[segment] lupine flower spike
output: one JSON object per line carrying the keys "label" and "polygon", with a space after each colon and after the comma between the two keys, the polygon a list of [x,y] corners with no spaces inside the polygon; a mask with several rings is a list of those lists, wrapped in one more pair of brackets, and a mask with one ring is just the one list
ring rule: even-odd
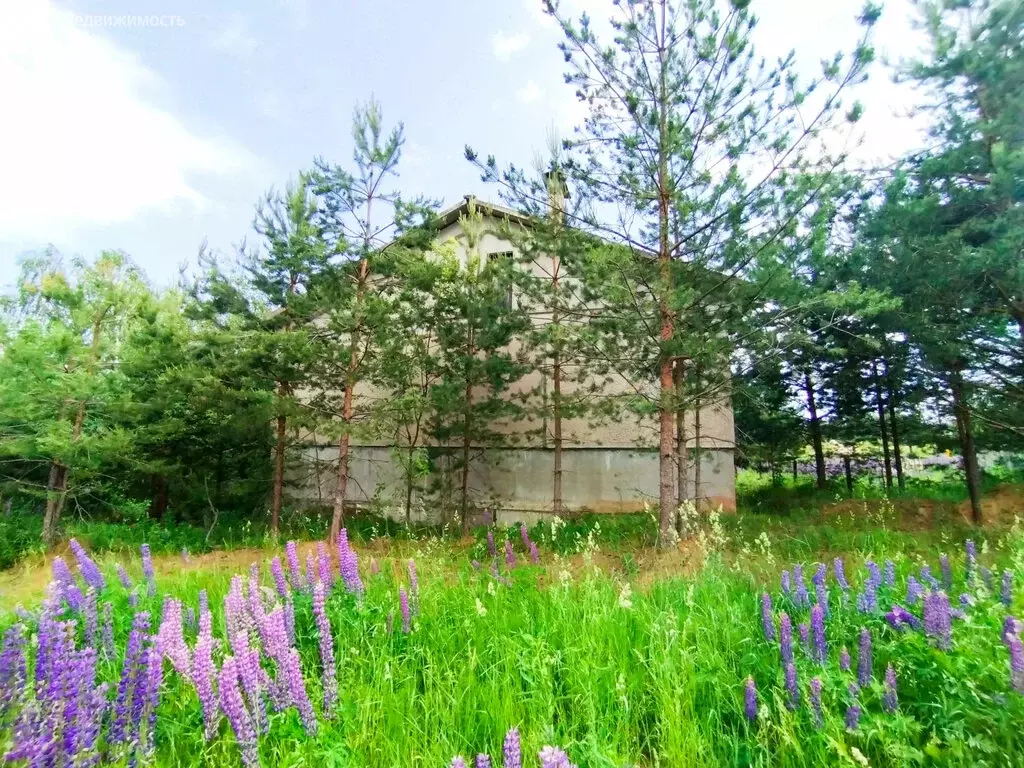
{"label": "lupine flower spike", "polygon": [[745,686],[745,715],[748,721],[753,722],[756,720],[758,711],[758,701],[756,687],[753,677],[748,677]]}

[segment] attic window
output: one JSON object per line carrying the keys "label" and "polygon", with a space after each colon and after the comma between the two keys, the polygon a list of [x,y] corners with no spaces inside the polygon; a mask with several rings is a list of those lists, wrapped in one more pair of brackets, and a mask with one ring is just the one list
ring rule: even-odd
{"label": "attic window", "polygon": [[[495,262],[501,259],[507,259],[511,262],[514,257],[514,251],[499,251],[489,253],[487,257],[489,262]],[[513,295],[512,286],[509,285],[505,296],[501,303],[502,307],[508,310],[513,309]]]}

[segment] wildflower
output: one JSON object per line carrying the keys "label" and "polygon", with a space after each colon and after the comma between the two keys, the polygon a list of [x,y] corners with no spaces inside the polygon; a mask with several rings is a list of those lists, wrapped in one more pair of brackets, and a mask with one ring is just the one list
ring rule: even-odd
{"label": "wildflower", "polygon": [[858,663],[857,673],[858,682],[861,687],[867,686],[871,677],[871,635],[870,630],[862,627],[859,638]]}
{"label": "wildflower", "polygon": [[54,581],[58,588],[58,596],[64,599],[73,610],[80,611],[84,602],[84,597],[65,561],[60,557],[55,557],[52,563],[52,569]]}
{"label": "wildflower", "polygon": [[872,560],[868,560],[865,564],[866,569],[869,571],[869,576],[867,580],[873,583],[876,588],[883,583],[882,577],[878,565]]}
{"label": "wildflower", "polygon": [[775,637],[775,630],[772,612],[772,603],[770,595],[763,591],[761,599],[761,609],[763,630],[766,638],[769,642],[774,641]]}
{"label": "wildflower", "polygon": [[491,768],[491,761],[489,756],[481,753],[477,755],[475,764],[475,768]]}
{"label": "wildflower", "polygon": [[943,592],[929,592],[924,599],[924,632],[930,637],[936,640],[938,647],[944,650],[948,650],[951,644],[951,612],[948,596]]}
{"label": "wildflower", "polygon": [[487,545],[489,554],[493,558],[497,556],[497,552],[495,542],[494,535],[492,530],[487,530]]}
{"label": "wildflower", "polygon": [[961,606],[965,608],[970,607],[974,605],[974,598],[970,594],[966,593],[961,593],[958,599]]}
{"label": "wildflower", "polygon": [[0,653],[0,720],[3,720],[6,715],[22,698],[27,678],[27,666],[25,652],[27,639],[24,627],[20,624],[15,624],[4,633],[3,647]]}
{"label": "wildflower", "polygon": [[355,550],[349,546],[346,528],[342,529],[339,534],[338,544],[339,564],[339,571],[347,591],[359,595],[363,594],[364,588],[358,569],[358,556]]}
{"label": "wildflower", "polygon": [[220,717],[220,712],[214,688],[214,679],[216,672],[212,657],[213,643],[212,635],[205,633],[201,633],[197,640],[194,651],[191,678],[201,705],[204,722],[204,736],[209,742],[216,734]]}
{"label": "wildflower", "polygon": [[394,612],[391,610],[386,618],[386,633],[390,635],[392,633],[394,620]]}
{"label": "wildflower", "polygon": [[824,624],[824,614],[821,605],[815,605],[811,611],[811,626],[813,638],[812,646],[813,650],[812,655],[819,663],[824,664],[827,657],[827,649]]}
{"label": "wildflower", "polygon": [[456,756],[451,760],[450,768],[466,768],[466,764],[464,759],[460,756]]}
{"label": "wildflower", "polygon": [[847,730],[852,732],[858,729],[861,712],[861,707],[855,703],[849,706],[846,711],[845,721]]}
{"label": "wildflower", "polygon": [[631,593],[631,588],[629,583],[624,583],[621,588],[618,598],[618,604],[621,608],[628,609],[632,608]]}
{"label": "wildflower", "polygon": [[403,634],[408,634],[410,631],[410,624],[411,620],[410,611],[409,599],[404,587],[399,587],[399,596],[400,608],[402,619],[402,630]]}
{"label": "wildflower", "polygon": [[822,682],[820,677],[814,677],[810,682],[810,701],[812,713],[816,728],[821,728],[823,724],[822,703],[821,699],[822,689]]}
{"label": "wildflower", "polygon": [[815,586],[824,585],[827,577],[827,571],[826,567],[822,562],[816,565],[815,573],[812,577],[812,582]]}
{"label": "wildflower", "polygon": [[870,768],[870,763],[867,757],[855,746],[851,746],[850,749],[851,755],[855,761],[865,768]]}
{"label": "wildflower", "polygon": [[338,696],[338,689],[331,628],[325,605],[325,590],[322,582],[314,586],[313,599],[313,610],[316,621],[319,637],[319,646],[321,661],[323,669],[323,678],[324,714],[329,718],[333,715]]}
{"label": "wildflower", "polygon": [[847,673],[851,667],[851,657],[848,650],[845,646],[841,649],[840,656],[840,670]]}
{"label": "wildflower", "polygon": [[511,541],[507,538],[505,541],[505,558],[507,569],[513,569],[516,565],[516,559]]}
{"label": "wildflower", "polygon": [[371,576],[376,576],[379,572],[379,564],[375,558],[371,558],[370,565],[370,570]]}
{"label": "wildflower", "polygon": [[901,632],[905,626],[910,626],[915,629],[919,629],[921,625],[920,620],[897,603],[892,609],[883,616],[893,629]]}
{"label": "wildflower", "polygon": [[416,565],[414,560],[410,559],[408,563],[408,568],[410,587],[410,593],[414,613],[419,613],[419,600],[418,577]]}
{"label": "wildflower", "polygon": [[182,617],[182,606],[179,600],[165,597],[161,622],[158,634],[165,653],[179,674],[188,677],[191,664],[190,652],[184,640]]}
{"label": "wildflower", "polygon": [[886,670],[884,680],[883,709],[889,713],[894,713],[898,707],[897,682],[896,674],[892,664],[888,664]]}
{"label": "wildflower", "polygon": [[805,607],[809,606],[810,602],[809,596],[801,565],[798,564],[793,566],[793,579],[795,583],[795,592],[794,599],[797,605],[801,607]]}
{"label": "wildflower", "polygon": [[805,651],[810,651],[810,632],[808,623],[804,622],[798,625],[798,631],[801,643]]}
{"label": "wildflower", "polygon": [[952,588],[952,570],[949,557],[946,553],[945,554],[940,555],[940,567],[942,575],[942,580],[944,588],[948,590]]}
{"label": "wildflower", "polygon": [[753,722],[756,720],[758,709],[758,703],[756,687],[753,677],[748,677],[745,686],[745,715],[748,721]]}
{"label": "wildflower", "polygon": [[844,563],[841,557],[836,557],[833,561],[833,570],[836,581],[843,591],[847,591],[851,588],[845,576]]}
{"label": "wildflower", "polygon": [[98,609],[95,589],[91,586],[86,590],[83,608],[84,627],[86,644],[95,647],[98,640]]}
{"label": "wildflower", "polygon": [[1024,694],[1024,644],[1018,636],[1014,635],[1009,638],[1008,647],[1010,658],[1010,664],[1011,684],[1013,688],[1017,693]]}
{"label": "wildflower", "polygon": [[69,545],[76,559],[79,569],[84,581],[98,593],[103,591],[106,587],[105,579],[97,566],[77,540],[73,538],[69,541]]}
{"label": "wildflower", "polygon": [[784,570],[781,575],[780,580],[781,589],[785,595],[790,595],[792,590],[791,585],[791,576],[789,570]]}
{"label": "wildflower", "polygon": [[538,548],[536,543],[530,540],[529,547],[529,553],[531,558],[531,562],[535,564],[539,564],[539,553]]}
{"label": "wildflower", "polygon": [[298,709],[302,723],[307,733],[311,735],[317,732],[318,722],[307,694],[304,680],[302,676],[298,652],[293,648],[289,648],[280,655],[279,662],[279,675],[283,675],[285,685],[291,704]]}
{"label": "wildflower", "polygon": [[506,735],[503,746],[504,768],[522,768],[520,735],[517,728],[511,728]]}
{"label": "wildflower", "polygon": [[785,686],[789,694],[789,700],[788,705],[791,710],[796,710],[799,705],[799,691],[797,679],[797,673],[795,664],[789,662],[785,669]]}
{"label": "wildflower", "polygon": [[792,633],[792,625],[791,620],[787,613],[783,612],[780,618],[780,626],[779,630],[780,648],[783,663],[786,664],[793,662]]}
{"label": "wildflower", "polygon": [[307,553],[306,561],[305,584],[305,588],[311,591],[316,579],[316,570],[314,557],[312,553]]}
{"label": "wildflower", "polygon": [[143,573],[147,583],[149,595],[154,596],[156,592],[155,574],[149,544],[143,543],[140,548],[142,563]]}
{"label": "wildflower", "polygon": [[110,602],[104,602],[102,611],[101,632],[102,651],[105,657],[109,660],[113,660],[115,655],[115,647],[113,631],[113,604]]}
{"label": "wildflower", "polygon": [[479,598],[475,598],[475,605],[476,611],[478,616],[483,617],[487,615],[487,610],[486,608]]}
{"label": "wildflower", "polygon": [[301,589],[302,581],[301,571],[296,541],[288,541],[285,546],[286,558],[288,562],[289,570],[293,589]]}
{"label": "wildflower", "polygon": [[1010,638],[1018,634],[1019,624],[1013,616],[1007,615],[1004,621],[1001,637],[1004,643],[1008,643]]}
{"label": "wildflower", "polygon": [[128,591],[132,591],[133,586],[128,573],[124,566],[121,564],[117,564],[116,569],[117,575],[124,588]]}
{"label": "wildflower", "polygon": [[328,554],[325,542],[317,542],[318,581],[329,588],[333,581],[330,557]]}
{"label": "wildflower", "polygon": [[825,618],[830,615],[829,601],[827,588],[822,580],[815,585],[816,593],[816,603],[821,609]]}
{"label": "wildflower", "polygon": [[982,580],[986,590],[990,594],[994,592],[994,581],[992,572],[989,568],[982,566],[980,569]]}
{"label": "wildflower", "polygon": [[287,595],[289,590],[282,563],[280,557],[275,556],[271,562],[271,571],[277,593],[283,600]]}
{"label": "wildflower", "polygon": [[538,755],[541,762],[541,768],[575,768],[564,751],[552,746],[545,746],[539,751]]}
{"label": "wildflower", "polygon": [[248,708],[252,713],[254,725],[260,732],[267,732],[268,724],[265,702],[263,697],[260,676],[259,651],[250,647],[248,635],[245,631],[238,631],[229,639],[242,689],[248,702]]}
{"label": "wildflower", "polygon": [[895,564],[891,559],[887,559],[885,565],[883,575],[883,584],[888,587],[891,587],[895,585]]}
{"label": "wildflower", "polygon": [[909,575],[907,581],[907,587],[906,602],[910,605],[915,605],[920,599],[923,592],[923,588],[916,578],[912,575]]}
{"label": "wildflower", "polygon": [[122,671],[115,699],[113,717],[107,739],[110,744],[123,744],[134,727],[132,720],[136,710],[141,710],[141,705],[136,706],[136,702],[141,700],[144,688],[142,677],[145,668],[143,642],[149,627],[149,613],[140,611],[134,617],[126,648]]}
{"label": "wildflower", "polygon": [[927,584],[931,589],[936,590],[939,588],[939,582],[934,577],[931,572],[930,566],[926,564],[921,566],[920,573],[920,580],[923,584]]}
{"label": "wildflower", "polygon": [[241,751],[242,761],[245,768],[258,768],[259,764],[255,727],[245,706],[239,686],[239,678],[235,659],[230,656],[224,660],[218,682],[220,705],[233,729]]}
{"label": "wildflower", "polygon": [[1003,604],[1008,607],[1012,604],[1013,581],[1013,577],[1012,573],[1009,569],[1005,569],[1002,574],[1002,578],[1000,595],[1000,599]]}
{"label": "wildflower", "polygon": [[520,523],[520,532],[524,547],[529,548],[530,540],[527,527],[524,523]]}

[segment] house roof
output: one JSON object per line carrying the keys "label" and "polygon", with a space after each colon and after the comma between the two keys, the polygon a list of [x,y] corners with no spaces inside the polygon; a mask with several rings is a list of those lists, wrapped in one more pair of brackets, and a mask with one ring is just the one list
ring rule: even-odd
{"label": "house roof", "polygon": [[439,212],[436,218],[436,223],[439,228],[444,228],[457,221],[460,216],[468,215],[470,204],[474,206],[476,210],[486,215],[497,218],[504,218],[523,225],[528,225],[533,221],[533,217],[502,205],[480,200],[471,194],[467,194],[457,203]]}

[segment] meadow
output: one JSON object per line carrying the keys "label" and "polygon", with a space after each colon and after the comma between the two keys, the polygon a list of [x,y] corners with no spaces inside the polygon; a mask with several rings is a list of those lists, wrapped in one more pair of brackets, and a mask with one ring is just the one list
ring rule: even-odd
{"label": "meadow", "polygon": [[85,540],[53,555],[31,555],[0,578],[0,624],[5,631],[0,666],[0,747],[14,765],[421,766],[594,766],[1015,765],[1024,762],[1024,670],[1018,586],[1024,574],[1024,531],[1008,516],[984,529],[970,528],[955,515],[922,519],[891,501],[862,499],[825,514],[687,516],[687,535],[666,553],[644,545],[653,521],[604,519],[476,531],[472,540],[432,535],[395,539],[364,529],[335,548],[312,542],[198,554],[115,550],[94,556]]}

